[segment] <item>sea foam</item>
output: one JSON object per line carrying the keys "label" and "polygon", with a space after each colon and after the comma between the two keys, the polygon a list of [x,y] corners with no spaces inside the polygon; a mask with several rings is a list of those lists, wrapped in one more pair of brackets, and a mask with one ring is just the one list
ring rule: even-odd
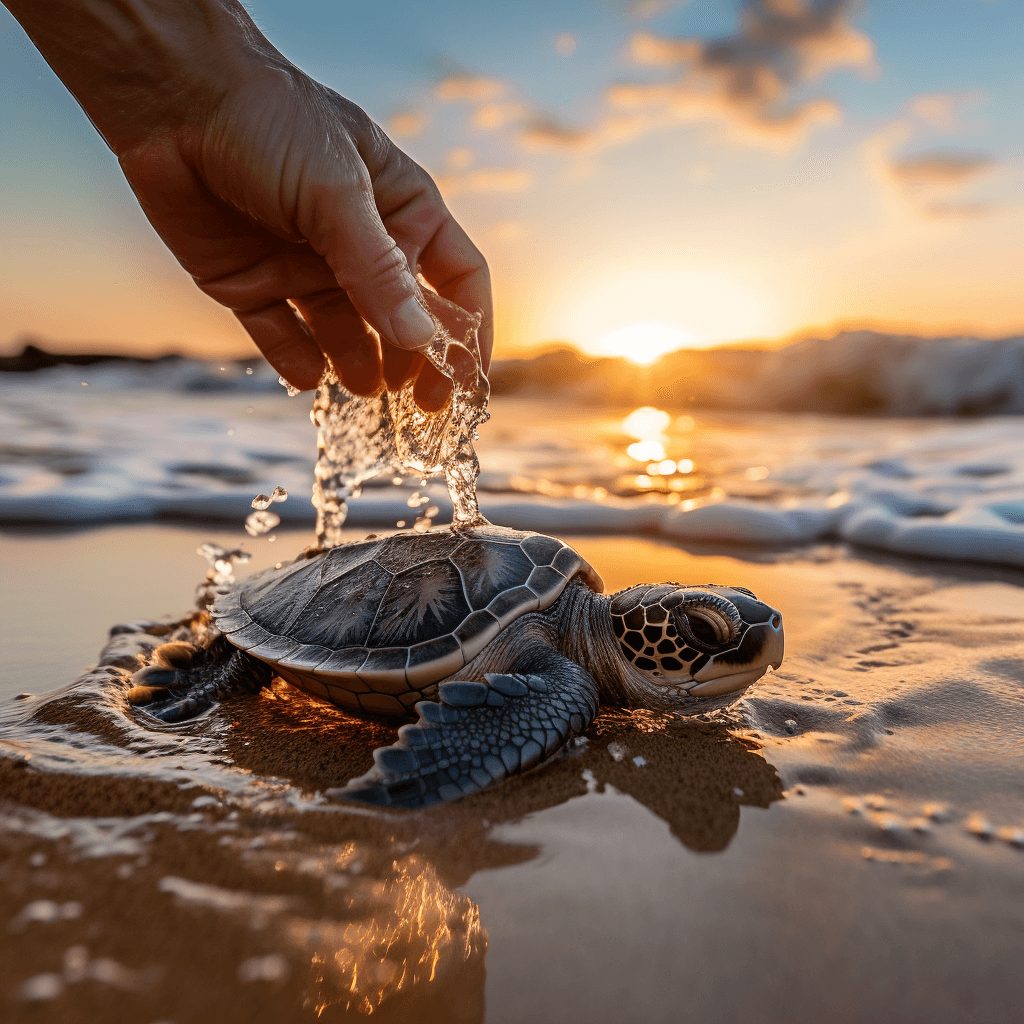
{"label": "sea foam", "polygon": [[[679,467],[668,478],[630,457],[630,410],[574,409],[569,416],[560,401],[499,398],[491,402],[495,421],[481,433],[480,505],[485,517],[497,524],[552,533],[595,532],[660,535],[685,542],[795,546],[832,539],[913,556],[1024,566],[1024,416],[911,419],[752,413],[659,414],[654,421],[669,424],[657,443],[672,457],[661,463]],[[237,523],[240,531],[257,495],[282,487],[292,499],[272,507],[282,526],[312,527],[316,516],[309,501],[316,441],[305,398],[288,398],[278,386],[264,394],[263,376],[237,374],[240,391],[197,391],[182,383],[218,378],[215,368],[177,363],[146,376],[140,367],[68,367],[0,377],[0,521],[10,524],[77,524],[115,520],[183,519]],[[443,484],[392,486],[390,477],[372,482],[351,505],[347,524],[375,529],[413,520],[410,496],[437,510],[436,522],[449,520],[453,511]]]}

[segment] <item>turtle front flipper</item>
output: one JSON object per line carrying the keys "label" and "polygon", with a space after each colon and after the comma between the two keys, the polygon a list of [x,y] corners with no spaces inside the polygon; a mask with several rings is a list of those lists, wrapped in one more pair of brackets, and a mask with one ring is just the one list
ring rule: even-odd
{"label": "turtle front flipper", "polygon": [[556,752],[573,735],[584,731],[595,718],[598,705],[597,684],[583,668],[551,649],[544,649],[518,660],[516,673],[485,673],[486,682],[456,681],[439,684],[440,702],[423,701],[416,704],[420,721],[400,727],[398,743],[374,751],[374,768],[330,795],[372,804],[399,807],[419,807],[450,800],[488,787],[511,775],[528,770]]}
{"label": "turtle front flipper", "polygon": [[183,643],[166,643],[154,651],[154,663],[132,675],[133,688],[126,695],[130,704],[146,708],[147,713],[168,724],[193,719],[224,698],[242,693],[253,694],[269,684],[273,676],[270,666],[233,646],[223,637],[219,637],[205,648]]}

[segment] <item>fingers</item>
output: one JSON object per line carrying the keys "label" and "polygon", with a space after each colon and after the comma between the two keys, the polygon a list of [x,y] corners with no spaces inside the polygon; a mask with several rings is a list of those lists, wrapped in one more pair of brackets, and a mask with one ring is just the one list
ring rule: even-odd
{"label": "fingers", "polygon": [[448,210],[435,184],[425,170],[389,142],[388,156],[374,176],[375,199],[387,230],[399,245],[414,268],[421,273],[437,292],[465,310],[482,316],[478,333],[481,361],[485,372],[489,367],[493,341],[493,314],[489,272],[485,259]]}
{"label": "fingers", "polygon": [[236,317],[268,361],[284,379],[300,390],[309,390],[317,386],[325,368],[324,356],[310,331],[287,302],[279,301],[253,312],[235,312]]}
{"label": "fingers", "polygon": [[366,396],[375,393],[382,380],[382,363],[381,348],[375,335],[355,309],[349,297],[337,288],[317,294],[304,296],[293,300],[306,322],[322,352],[329,357],[344,386],[353,394]]}
{"label": "fingers", "polygon": [[489,270],[485,259],[456,221],[449,213],[420,254],[420,267],[424,276],[440,294],[465,310],[481,314],[482,320],[478,333],[481,361],[485,374],[489,368],[493,345],[493,310]]}
{"label": "fingers", "polygon": [[414,350],[425,348],[434,337],[434,323],[419,300],[420,289],[401,249],[385,229],[375,204],[366,168],[361,165],[362,188],[354,188],[342,181],[319,187],[311,222],[305,232],[316,250],[321,253],[335,274],[338,284],[349,296],[355,308],[378,332],[383,340],[400,348]]}

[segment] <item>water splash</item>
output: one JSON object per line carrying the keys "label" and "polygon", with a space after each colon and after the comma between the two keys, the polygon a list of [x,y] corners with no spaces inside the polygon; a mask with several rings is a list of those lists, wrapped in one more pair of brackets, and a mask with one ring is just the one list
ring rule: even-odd
{"label": "water splash", "polygon": [[[427,478],[443,472],[454,507],[453,526],[463,529],[483,522],[475,490],[480,468],[473,444],[479,425],[487,420],[488,383],[481,369],[477,332],[481,320],[433,293],[421,294],[436,327],[435,339],[423,354],[452,384],[452,399],[436,412],[423,411],[413,400],[414,376],[400,381],[386,380],[374,394],[360,397],[346,390],[330,365],[316,394],[310,420],[318,427],[318,453],[312,502],[317,511],[317,543],[324,548],[342,543],[341,531],[347,515],[347,500],[357,495],[360,483],[383,473],[419,477],[425,487]],[[430,528],[431,518],[422,516],[413,527],[420,532]]]}
{"label": "water splash", "polygon": [[288,493],[285,488],[281,486],[277,486],[269,497],[261,492],[252,499],[251,506],[254,510],[262,511],[267,509],[274,503],[285,502],[288,498]]}
{"label": "water splash", "polygon": [[196,605],[201,609],[209,607],[215,598],[218,590],[235,582],[233,571],[235,566],[247,563],[251,557],[250,553],[241,548],[228,549],[216,544],[207,542],[202,544],[196,549],[196,553],[205,558],[210,566],[203,581],[198,586],[196,596]]}
{"label": "water splash", "polygon": [[245,530],[251,536],[256,537],[268,533],[280,524],[280,516],[268,511],[258,510],[248,516],[245,522]]}

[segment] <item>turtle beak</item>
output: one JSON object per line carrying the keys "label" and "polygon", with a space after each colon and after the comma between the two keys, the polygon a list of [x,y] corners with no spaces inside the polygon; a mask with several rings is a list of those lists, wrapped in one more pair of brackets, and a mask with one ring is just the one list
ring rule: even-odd
{"label": "turtle beak", "polygon": [[774,612],[769,621],[752,625],[748,627],[739,646],[729,653],[728,661],[720,661],[715,657],[693,676],[698,683],[689,690],[690,695],[709,696],[733,692],[744,689],[766,673],[769,668],[778,669],[782,664],[784,653],[784,630],[781,616]]}

